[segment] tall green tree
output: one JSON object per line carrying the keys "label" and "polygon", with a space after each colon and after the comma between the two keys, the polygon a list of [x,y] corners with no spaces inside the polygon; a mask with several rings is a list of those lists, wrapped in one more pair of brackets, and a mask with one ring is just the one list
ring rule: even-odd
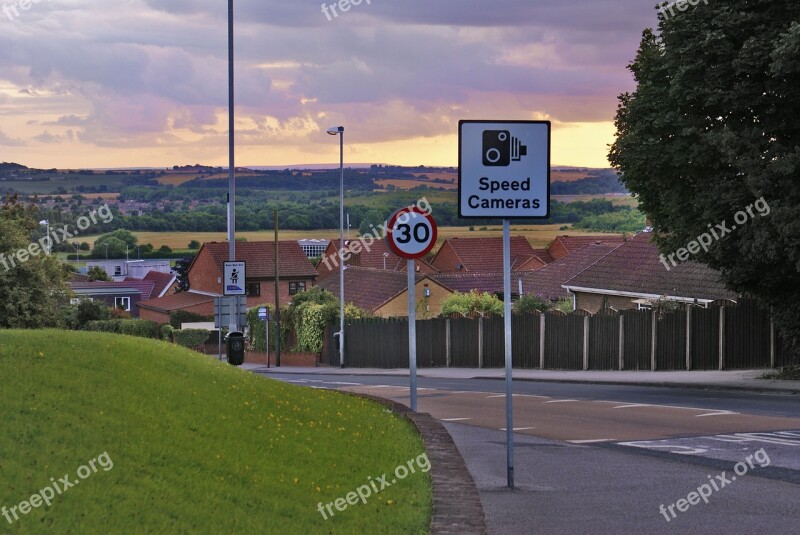
{"label": "tall green tree", "polygon": [[[715,230],[720,238],[693,258],[720,271],[729,288],[755,296],[771,307],[776,321],[795,352],[800,351],[800,120],[800,4],[795,0],[735,0],[703,3],[660,20],[657,31],[645,30],[635,61],[629,67],[636,81],[636,91],[621,95],[616,119],[617,139],[610,151],[610,161],[621,172],[623,184],[639,198],[641,209],[649,215],[655,229],[654,238],[664,254],[674,253],[702,234]],[[769,208],[767,216],[758,211],[743,224],[734,223],[734,216],[763,197]],[[725,232],[716,225],[723,223],[731,232]]]}
{"label": "tall green tree", "polygon": [[55,256],[49,256],[30,238],[38,232],[39,221],[37,208],[21,205],[15,197],[8,197],[0,209],[0,270],[0,328],[23,328],[28,329],[58,326],[60,321],[59,302],[64,299],[68,292],[67,282],[68,272]]}

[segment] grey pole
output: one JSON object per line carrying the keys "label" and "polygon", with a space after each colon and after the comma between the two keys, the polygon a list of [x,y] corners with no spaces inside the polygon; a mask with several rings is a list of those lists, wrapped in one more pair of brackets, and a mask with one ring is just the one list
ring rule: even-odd
{"label": "grey pole", "polygon": [[413,412],[417,412],[417,367],[416,344],[415,278],[415,263],[413,259],[407,260],[408,282],[409,318],[408,333],[409,331],[409,360],[410,382],[410,407]]}
{"label": "grey pole", "polygon": [[[340,270],[340,331],[339,335],[340,353],[340,366],[342,369],[345,365],[345,325],[344,308],[345,304],[344,281],[344,260],[343,255],[340,255],[339,272]],[[340,126],[338,130],[340,142],[340,248],[344,251],[344,182],[343,159],[343,136],[344,128]]]}
{"label": "grey pole", "polygon": [[[228,211],[228,225],[229,259],[232,262],[236,260],[235,247],[235,148],[234,81],[234,11],[233,0],[228,0],[228,67],[229,89],[229,174]],[[231,314],[230,331],[238,331],[238,312],[239,300],[238,295],[234,300],[235,313]]]}
{"label": "grey pole", "polygon": [[507,484],[509,488],[514,489],[513,439],[513,398],[512,375],[512,336],[511,327],[512,323],[511,312],[511,272],[510,249],[510,221],[506,218],[503,222],[503,253],[504,275],[504,314],[505,348],[506,392],[506,430],[507,452]]}

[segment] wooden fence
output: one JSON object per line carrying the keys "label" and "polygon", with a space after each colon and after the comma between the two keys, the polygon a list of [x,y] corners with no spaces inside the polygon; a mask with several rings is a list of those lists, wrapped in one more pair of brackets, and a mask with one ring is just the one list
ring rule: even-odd
{"label": "wooden fence", "polygon": [[[624,310],[604,309],[594,315],[582,310],[567,314],[556,311],[512,316],[513,343],[512,358],[514,367],[532,369],[597,370],[694,370],[766,368],[790,364],[792,357],[784,352],[768,313],[751,300],[742,299],[737,303],[726,301],[713,303],[707,308],[692,306],[677,311],[660,313],[650,310]],[[504,326],[502,317],[453,317],[417,321],[417,361],[419,367],[495,368],[504,366]],[[408,368],[408,326],[406,318],[372,319],[349,321],[345,328],[345,363],[347,367]],[[321,362],[334,366],[340,363],[333,336],[336,326],[328,326]]]}

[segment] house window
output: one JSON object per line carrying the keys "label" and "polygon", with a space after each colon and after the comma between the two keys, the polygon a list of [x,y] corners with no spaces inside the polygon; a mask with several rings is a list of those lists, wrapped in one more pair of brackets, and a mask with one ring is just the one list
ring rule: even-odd
{"label": "house window", "polygon": [[122,267],[123,266],[118,265],[114,266],[114,276],[122,276]]}
{"label": "house window", "polygon": [[115,308],[121,309],[126,311],[130,311],[130,297],[115,297]]}
{"label": "house window", "polygon": [[248,297],[260,297],[261,293],[260,292],[260,283],[246,283],[246,293]]}
{"label": "house window", "polygon": [[289,282],[289,295],[295,295],[298,293],[306,291],[306,282]]}

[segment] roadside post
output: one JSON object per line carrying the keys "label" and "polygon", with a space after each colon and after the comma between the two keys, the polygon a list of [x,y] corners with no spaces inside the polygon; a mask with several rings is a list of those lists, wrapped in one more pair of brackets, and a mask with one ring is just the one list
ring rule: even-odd
{"label": "roadside post", "polygon": [[545,219],[549,217],[550,205],[550,149],[551,123],[547,121],[490,121],[464,120],[459,122],[459,217],[466,219],[503,219],[504,319],[505,343],[507,472],[507,486],[514,489],[513,424],[513,392],[512,347],[510,231],[510,219]]}
{"label": "roadside post", "polygon": [[271,367],[270,366],[270,359],[269,336],[269,324],[270,320],[268,308],[264,307],[260,307],[258,311],[259,318],[265,321],[265,347],[267,358],[267,368]]}
{"label": "roadside post", "polygon": [[415,207],[408,207],[395,212],[389,220],[387,226],[387,241],[390,248],[399,256],[407,259],[408,289],[409,317],[408,323],[409,337],[410,406],[412,411],[417,412],[417,373],[416,340],[415,259],[423,257],[432,250],[436,243],[438,232],[436,222],[430,214]]}

